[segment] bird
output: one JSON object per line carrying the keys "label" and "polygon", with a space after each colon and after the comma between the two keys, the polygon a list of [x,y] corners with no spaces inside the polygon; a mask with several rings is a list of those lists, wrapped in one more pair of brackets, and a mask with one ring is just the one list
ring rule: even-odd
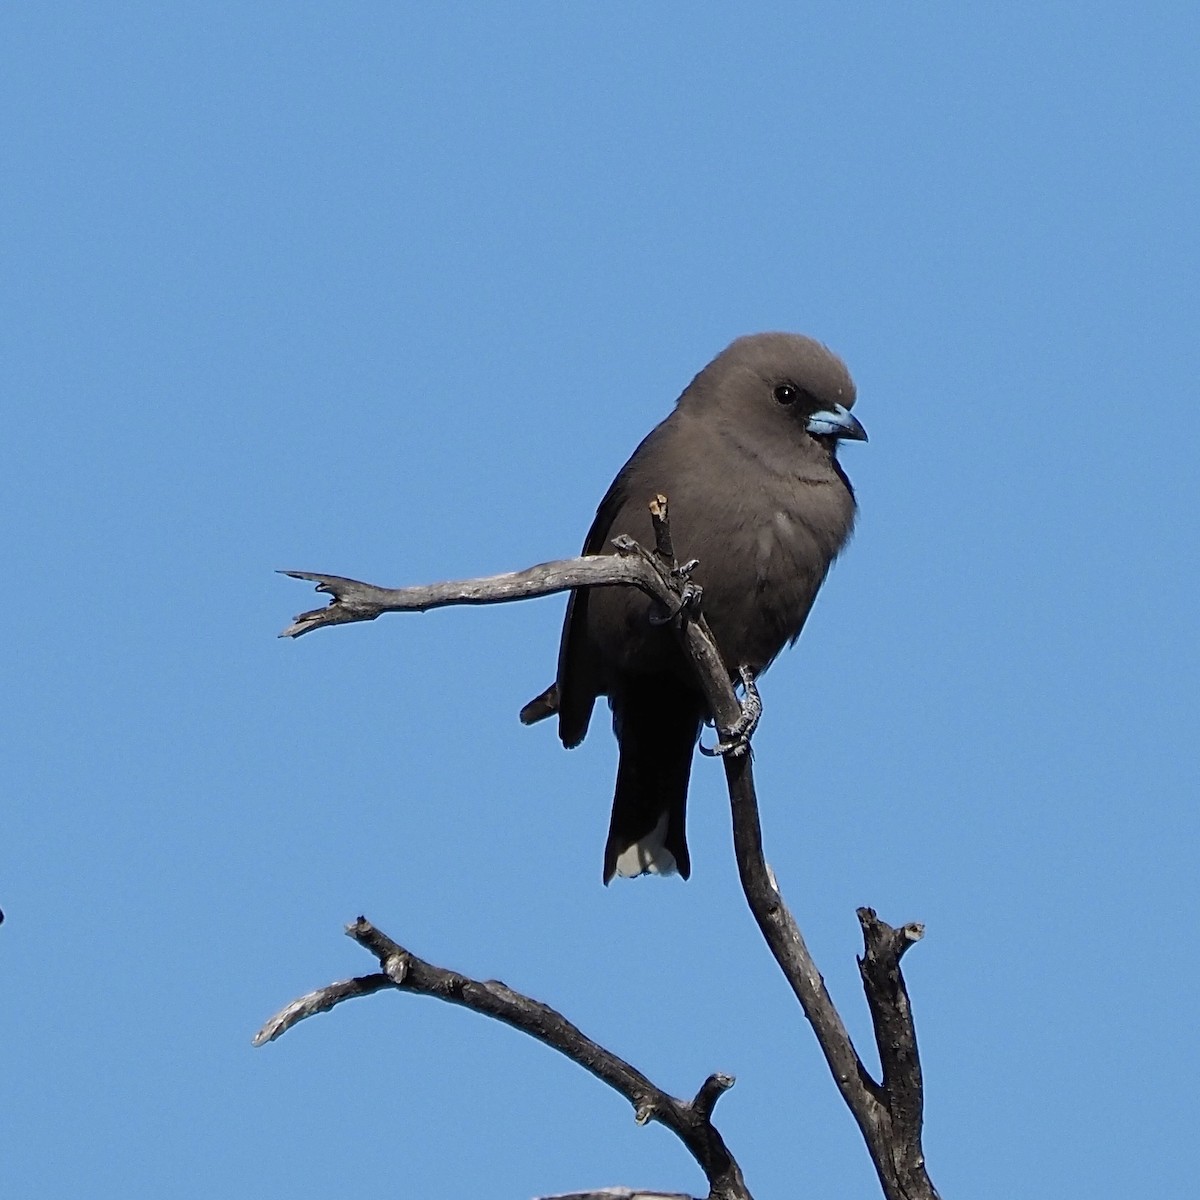
{"label": "bird", "polygon": [[[648,548],[654,544],[649,504],[660,493],[668,498],[673,543],[679,562],[698,559],[690,578],[702,588],[702,610],[731,678],[755,679],[799,636],[826,575],[852,533],[857,507],[853,488],[836,455],[841,440],[868,440],[865,429],[851,411],[857,390],[843,361],[819,341],[797,333],[768,332],[739,337],[702,369],[680,395],[672,412],[642,441],[604,495],[583,546],[584,555],[613,553],[612,538],[626,533]],[[602,880],[647,874],[690,876],[691,864],[686,838],[686,803],[693,751],[710,710],[672,628],[651,621],[656,610],[649,598],[630,586],[575,589],[568,598],[555,682],[520,711],[524,724],[557,714],[559,739],[569,749],[583,742],[598,697],[607,697],[620,752],[604,862]]]}

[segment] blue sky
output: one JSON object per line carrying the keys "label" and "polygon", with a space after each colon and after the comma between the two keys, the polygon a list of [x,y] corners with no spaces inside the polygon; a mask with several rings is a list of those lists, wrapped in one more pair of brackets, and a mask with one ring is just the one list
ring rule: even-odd
{"label": "blue sky", "polygon": [[509,569],[576,552],[610,477],[699,367],[738,333],[783,327],[818,335],[849,361],[872,442],[842,454],[861,501],[861,521],[800,642],[767,676],[756,760],[769,856],[840,1008],[867,1052],[869,1028],[855,969],[857,904],[929,930],[906,961],[927,1077],[927,1152],[945,1196],[1194,1195],[1197,970],[1185,939],[1196,901],[1196,569],[1200,22],[1193,5],[650,6],[8,4],[0,18],[3,506],[7,603],[0,892],[0,1109],[6,1130],[0,1189],[12,1196],[306,1197],[377,1185],[420,1197],[525,1196],[613,1183],[699,1191],[703,1179],[677,1143],[575,1067],[502,1027],[435,1003],[384,994],[345,1006],[256,1051],[250,1035],[286,999],[372,964],[339,930],[360,911],[425,958],[534,993],[679,1095],[718,1069],[738,1076],[718,1121],[757,1195],[875,1196],[872,1170],[811,1037],[739,900],[719,768],[698,762],[691,797],[692,880],[599,884],[616,749],[601,720],[575,753],[515,714],[553,675],[562,601],[394,618],[283,643],[274,636],[313,596],[274,568],[328,570],[397,585]]}

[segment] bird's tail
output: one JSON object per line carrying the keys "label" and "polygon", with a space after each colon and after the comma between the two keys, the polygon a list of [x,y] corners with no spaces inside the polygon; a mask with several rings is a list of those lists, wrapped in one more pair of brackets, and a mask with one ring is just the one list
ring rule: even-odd
{"label": "bird's tail", "polygon": [[621,750],[609,834],[604,857],[604,881],[607,885],[615,874],[626,877],[648,873],[690,875],[690,860],[686,840],[686,801],[693,752],[705,710],[699,696],[670,676],[634,678],[613,701],[614,727]]}
{"label": "bird's tail", "polygon": [[531,725],[557,713],[560,705],[558,684],[555,682],[523,707],[520,711],[519,718],[524,725]]}

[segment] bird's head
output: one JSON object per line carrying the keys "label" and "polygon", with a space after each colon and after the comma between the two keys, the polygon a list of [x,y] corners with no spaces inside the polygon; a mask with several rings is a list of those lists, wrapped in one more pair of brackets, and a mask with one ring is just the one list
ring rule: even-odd
{"label": "bird's head", "polygon": [[715,411],[723,421],[742,427],[771,429],[833,454],[839,440],[867,440],[866,431],[851,411],[856,397],[856,388],[843,361],[824,345],[808,337],[789,333],[761,333],[738,338],[701,372],[681,398],[681,406],[699,411]]}

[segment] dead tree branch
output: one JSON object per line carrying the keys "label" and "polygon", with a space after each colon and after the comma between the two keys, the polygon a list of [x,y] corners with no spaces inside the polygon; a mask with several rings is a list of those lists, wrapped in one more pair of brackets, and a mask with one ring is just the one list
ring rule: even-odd
{"label": "dead tree branch", "polygon": [[[304,1018],[328,1010],[345,1000],[389,988],[439,999],[501,1021],[568,1057],[629,1100],[639,1124],[655,1121],[669,1129],[680,1139],[701,1168],[710,1185],[709,1200],[752,1200],[739,1167],[710,1119],[717,1099],[735,1082],[727,1075],[713,1074],[701,1086],[694,1100],[680,1100],[659,1088],[624,1060],[589,1038],[553,1008],[516,991],[498,981],[480,981],[421,960],[360,916],[345,932],[378,959],[380,972],[327,986],[290,1003],[268,1020],[253,1040],[256,1046],[275,1039]],[[630,1195],[652,1196],[658,1193],[639,1192]]]}
{"label": "dead tree branch", "polygon": [[617,1187],[585,1192],[578,1192],[545,1197],[539,1200],[694,1200],[688,1194],[678,1193],[653,1192]]}
{"label": "dead tree branch", "polygon": [[317,583],[316,591],[333,597],[328,606],[300,614],[279,636],[295,638],[325,626],[373,620],[387,612],[421,612],[445,606],[494,604],[539,597],[580,587],[624,584],[635,586],[667,604],[673,598],[669,584],[665,584],[648,560],[635,553],[616,556],[587,556],[537,565],[527,570],[475,579],[393,589],[385,588],[340,576],[297,571],[280,571],[289,577]]}
{"label": "dead tree branch", "polygon": [[[812,1027],[838,1089],[860,1129],[887,1200],[939,1200],[926,1169],[922,1147],[923,1087],[911,1008],[899,965],[901,956],[924,932],[916,923],[893,929],[867,908],[857,910],[864,934],[864,954],[859,961],[882,1070],[882,1081],[874,1080],[856,1049],[764,857],[761,825],[750,754],[726,753],[723,758],[731,804],[735,853],[743,892],[767,944]],[[692,565],[674,562],[665,497],[651,502],[657,547],[651,552],[625,536],[613,540],[617,555],[588,556],[544,564],[516,573],[423,587],[386,589],[337,576],[285,571],[286,575],[312,581],[333,598],[328,607],[302,614],[280,635],[296,637],[325,625],[373,619],[387,611],[420,611],[445,605],[499,603],[592,586],[636,586],[657,601],[673,624],[694,667],[721,737],[737,741],[745,724],[731,678],[699,609],[697,590],[688,582]],[[276,1019],[295,1013],[281,1028],[327,1006],[329,988],[296,1001]],[[333,986],[346,990],[330,1002],[365,993],[360,980]],[[698,1118],[705,1094],[702,1088],[688,1116]]]}

